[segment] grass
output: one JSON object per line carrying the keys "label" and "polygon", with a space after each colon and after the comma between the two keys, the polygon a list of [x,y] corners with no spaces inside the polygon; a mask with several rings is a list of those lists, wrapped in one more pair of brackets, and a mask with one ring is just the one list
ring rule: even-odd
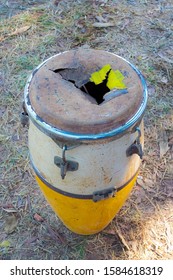
{"label": "grass", "polygon": [[[173,51],[171,41],[173,29],[171,21],[171,0],[159,4],[158,1],[140,1],[135,5],[127,1],[110,1],[100,4],[95,1],[61,1],[57,5],[53,5],[53,1],[34,1],[33,7],[25,1],[16,1],[14,8],[7,7],[4,0],[2,4],[0,27],[0,108],[1,124],[0,143],[1,141],[0,154],[1,185],[0,192],[0,259],[173,259],[173,194],[172,190],[173,178],[173,148],[171,143],[173,127],[173,105],[172,90],[173,66],[171,62]],[[27,78],[35,67],[45,59],[59,52],[83,46],[106,50],[116,53],[130,61],[141,70],[147,81],[149,92],[149,99],[147,109],[144,117],[145,125],[145,155],[141,165],[140,172],[137,182],[129,199],[108,227],[101,233],[91,236],[82,236],[69,232],[53,213],[36,184],[29,160],[27,138],[28,129],[20,126],[20,113],[22,109],[23,91]],[[164,156],[160,159],[159,140],[160,130],[169,131],[168,143],[170,148]],[[18,225],[10,235],[4,231],[7,218],[14,214],[18,221]],[[95,28],[92,24],[101,18],[108,22],[113,22],[116,27],[100,28]],[[35,212],[45,219],[42,223],[34,219]],[[21,3],[23,10],[19,9]],[[13,213],[9,209],[17,211]]]}

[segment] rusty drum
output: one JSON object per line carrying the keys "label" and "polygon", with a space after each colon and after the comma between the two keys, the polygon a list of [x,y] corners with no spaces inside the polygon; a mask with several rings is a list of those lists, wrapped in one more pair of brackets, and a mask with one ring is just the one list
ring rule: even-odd
{"label": "rusty drum", "polygon": [[[51,57],[45,61],[34,70],[25,87],[24,104],[25,112],[29,117],[29,148],[31,161],[37,181],[45,197],[54,211],[61,220],[71,231],[84,235],[97,233],[103,229],[110,223],[127,199],[135,183],[143,153],[144,134],[143,129],[143,116],[147,102],[147,88],[144,78],[136,67],[124,59],[114,54],[102,50],[84,49],[78,49],[61,53]],[[119,70],[123,74],[126,87],[125,92],[112,90],[104,95],[110,98],[103,98],[102,103],[93,97],[94,88],[89,92],[86,87],[92,73],[101,69],[105,65],[110,65],[113,70]]]}

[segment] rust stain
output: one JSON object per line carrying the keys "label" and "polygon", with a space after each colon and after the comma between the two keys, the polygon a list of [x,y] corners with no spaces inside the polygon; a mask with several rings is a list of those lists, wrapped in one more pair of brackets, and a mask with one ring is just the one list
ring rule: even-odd
{"label": "rust stain", "polygon": [[104,168],[103,166],[102,168],[102,174],[103,180],[105,184],[106,185],[110,183],[112,179],[113,178],[109,176],[111,175],[106,174],[108,173]]}
{"label": "rust stain", "polygon": [[[134,70],[125,61],[118,57],[104,51],[80,49],[60,54],[52,58],[42,65],[34,74],[29,87],[29,96],[31,104],[37,115],[49,124],[60,129],[74,133],[95,134],[108,131],[116,128],[126,123],[135,114],[142,102],[142,86],[138,76]],[[113,69],[118,69],[123,73],[128,73],[125,78],[125,84],[127,85],[128,95],[122,95],[115,98],[104,104],[100,105],[96,104],[95,100],[87,95],[78,88],[87,80],[92,73],[106,64],[110,64]]]}

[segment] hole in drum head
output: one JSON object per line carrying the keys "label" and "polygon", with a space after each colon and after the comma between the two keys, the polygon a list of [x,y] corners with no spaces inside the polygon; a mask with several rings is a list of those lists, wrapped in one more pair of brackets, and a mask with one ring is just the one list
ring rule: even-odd
{"label": "hole in drum head", "polygon": [[112,70],[109,70],[107,74],[105,79],[102,82],[102,83],[96,85],[94,82],[89,81],[80,88],[81,90],[87,94],[88,94],[93,97],[96,101],[98,105],[102,103],[104,100],[104,95],[110,91],[106,84],[107,84],[107,80],[109,73]]}
{"label": "hole in drum head", "polygon": [[82,69],[78,68],[72,68],[56,69],[52,71],[60,74],[63,79],[68,81],[69,82],[73,83],[74,86],[82,91],[86,96],[91,97],[97,102],[95,103],[99,105],[106,102],[120,95],[128,92],[125,86],[122,82],[123,81],[117,81],[121,83],[122,83],[123,87],[117,90],[116,86],[111,88],[109,83],[114,84],[115,84],[116,80],[115,78],[109,78],[112,74],[112,72],[114,76],[116,72],[121,76],[117,78],[123,80],[124,76],[118,70],[114,71],[112,70],[110,65],[104,65],[98,72],[94,72],[94,73],[90,75],[90,78],[87,78],[87,82],[83,83],[85,82],[82,79]]}

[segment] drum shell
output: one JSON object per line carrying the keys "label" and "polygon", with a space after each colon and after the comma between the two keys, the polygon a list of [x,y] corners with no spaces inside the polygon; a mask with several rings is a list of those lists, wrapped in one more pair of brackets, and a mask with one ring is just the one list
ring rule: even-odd
{"label": "drum shell", "polygon": [[[29,78],[25,87],[23,117],[29,119],[29,147],[31,162],[36,175],[36,179],[45,197],[56,214],[69,229],[80,234],[94,234],[105,228],[112,220],[124,204],[130,193],[135,183],[140,165],[144,140],[143,116],[147,103],[147,89],[145,80],[139,70],[129,62],[119,56],[105,51],[79,48],[52,56],[42,63],[34,70]],[[83,88],[95,71],[102,69],[106,65],[110,65],[112,70],[119,70],[123,75],[123,81],[126,87],[126,91],[118,95],[115,87],[115,97],[98,105]]]}
{"label": "drum shell", "polygon": [[[138,134],[134,129],[129,131],[115,139],[107,139],[103,141],[97,141],[90,143],[82,143],[66,151],[66,160],[71,160],[79,163],[78,171],[68,171],[63,181],[59,169],[54,162],[54,156],[62,157],[62,148],[50,137],[37,128],[32,122],[30,122],[29,133],[29,146],[31,161],[35,171],[37,181],[47,200],[57,215],[70,230],[80,234],[92,234],[100,231],[107,226],[121,208],[129,195],[135,183],[141,160],[137,154],[127,156],[127,149],[136,141]],[[115,192],[112,196],[96,202],[93,199],[93,193],[111,189],[114,188]],[[143,121],[139,124],[141,135],[140,140],[143,147],[144,140]]]}

